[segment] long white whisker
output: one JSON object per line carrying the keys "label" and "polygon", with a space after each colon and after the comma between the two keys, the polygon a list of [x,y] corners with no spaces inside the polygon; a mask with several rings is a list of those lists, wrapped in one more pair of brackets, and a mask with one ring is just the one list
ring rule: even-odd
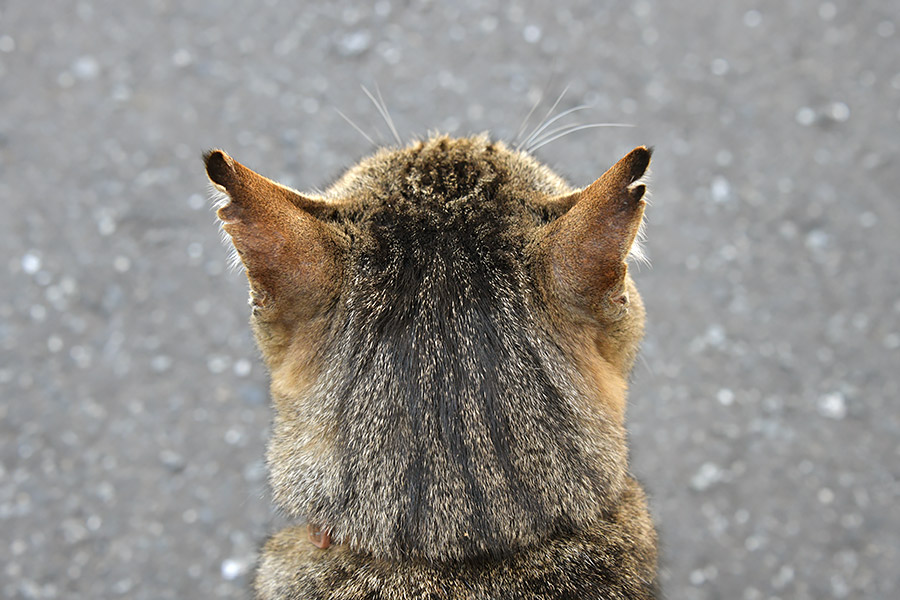
{"label": "long white whisker", "polygon": [[[576,123],[558,127],[545,133],[544,135],[534,140],[529,147],[529,149],[533,146],[540,144],[554,136],[555,134],[559,134],[563,136],[578,130],[584,128],[586,124],[580,123]],[[612,127],[616,126],[627,127],[631,127],[634,125],[626,124],[604,123],[587,124],[591,127]]]}
{"label": "long white whisker", "polygon": [[527,149],[531,142],[536,140],[545,129],[552,124],[568,115],[592,107],[589,105],[580,105],[562,112],[546,122],[527,139],[522,143]]}
{"label": "long white whisker", "polygon": [[373,94],[363,85],[361,87],[364,92],[374,105],[388,126],[391,131],[395,136],[395,138],[399,140],[399,136],[397,136],[396,131],[392,127],[389,116]]}
{"label": "long white whisker", "polygon": [[[551,115],[555,109],[562,100],[569,88],[567,85],[566,87],[551,107],[545,116],[539,124],[535,129],[539,128],[543,122],[547,120]],[[516,151],[519,151],[524,144],[524,141],[515,146]],[[532,133],[526,140],[531,138]]]}
{"label": "long white whisker", "polygon": [[518,144],[521,137],[524,132],[529,121],[535,111],[543,100],[543,90],[539,95],[538,99],[533,105],[522,122],[513,141],[514,144]]}
{"label": "long white whisker", "polygon": [[373,95],[363,84],[359,85],[366,95],[373,104],[386,123],[387,119],[384,114],[383,110],[381,106]]}
{"label": "long white whisker", "polygon": [[387,116],[388,124],[398,144],[402,146],[402,141],[399,135],[389,111],[380,91],[378,84],[376,82],[375,87],[377,95],[378,99],[379,99],[384,110],[384,114]]}
{"label": "long white whisker", "polygon": [[[585,123],[576,123],[572,124],[569,124],[557,127],[546,132],[542,135],[534,139],[526,148],[526,152],[530,151],[531,147],[541,143],[556,134],[563,132],[567,132],[570,130],[575,130],[583,126]],[[613,125],[611,124],[595,124],[598,125]]]}
{"label": "long white whisker", "polygon": [[548,131],[543,135],[536,138],[525,148],[526,152],[530,151],[531,147],[536,145],[553,136],[559,133],[582,126],[585,123],[578,123],[563,125],[552,129]]}
{"label": "long white whisker", "polygon": [[537,151],[541,147],[560,138],[580,130],[602,127],[634,127],[634,124],[608,123],[596,123],[572,127],[556,135],[544,140],[540,143],[533,146],[529,149],[529,153]]}
{"label": "long white whisker", "polygon": [[338,109],[334,108],[335,111],[350,125],[366,139],[374,146],[377,146],[373,139],[368,135],[348,117],[344,113]]}
{"label": "long white whisker", "polygon": [[521,137],[524,133],[531,118],[536,109],[540,106],[548,90],[552,88],[553,83],[556,78],[557,72],[554,66],[549,79],[544,87],[540,92],[536,101],[522,122],[516,136],[512,142],[512,144],[517,146],[520,142]]}
{"label": "long white whisker", "polygon": [[639,353],[638,356],[641,360],[642,363],[650,374],[651,376],[655,377],[656,373],[649,362],[643,354],[644,353]]}

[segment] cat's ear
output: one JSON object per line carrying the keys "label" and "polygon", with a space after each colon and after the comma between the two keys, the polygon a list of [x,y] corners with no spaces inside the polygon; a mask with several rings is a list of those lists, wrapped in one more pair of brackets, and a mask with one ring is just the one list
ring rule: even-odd
{"label": "cat's ear", "polygon": [[274,182],[245,167],[221,150],[213,150],[204,155],[207,173],[213,185],[227,196],[229,201],[218,209],[217,214],[229,236],[250,280],[254,315],[266,320],[280,318],[301,318],[315,313],[338,289],[342,275],[342,259],[345,248],[344,241],[335,230],[315,216],[328,208],[323,202],[309,198],[287,187]]}
{"label": "cat's ear", "polygon": [[586,303],[592,312],[610,316],[620,315],[628,304],[628,294],[625,283],[627,271],[626,259],[632,250],[642,222],[645,187],[640,181],[646,172],[651,159],[651,149],[639,146],[619,161],[591,185],[579,192],[551,200],[551,204],[567,211],[548,227],[541,240],[552,286],[564,297],[580,304]]}

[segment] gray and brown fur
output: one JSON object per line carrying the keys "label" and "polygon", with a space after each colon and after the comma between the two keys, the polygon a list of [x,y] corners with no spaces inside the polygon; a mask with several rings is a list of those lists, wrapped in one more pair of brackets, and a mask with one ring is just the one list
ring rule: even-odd
{"label": "gray and brown fur", "polygon": [[482,137],[456,139],[436,137],[399,150],[385,149],[355,166],[321,197],[306,196],[259,176],[218,150],[205,155],[209,178],[230,200],[218,211],[250,278],[254,332],[271,375],[276,416],[267,458],[275,501],[287,514],[324,532],[326,543],[312,544],[305,526],[289,527],[271,538],[263,550],[254,586],[259,599],[654,598],[656,575],[655,536],[641,489],[628,473],[624,416],[627,381],[643,330],[643,308],[625,264],[640,228],[649,149],[637,148],[586,189],[577,191],[533,158]]}

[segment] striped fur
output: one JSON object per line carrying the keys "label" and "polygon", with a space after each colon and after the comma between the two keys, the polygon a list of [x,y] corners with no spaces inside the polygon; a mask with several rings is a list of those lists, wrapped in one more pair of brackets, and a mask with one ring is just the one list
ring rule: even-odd
{"label": "striped fur", "polygon": [[[640,153],[604,187],[642,204],[622,209],[622,226],[606,235],[620,235],[623,254],[608,257],[617,267],[588,287],[567,284],[589,276],[568,247],[554,248],[555,232],[579,193],[533,158],[482,137],[458,139],[436,137],[399,150],[384,150],[355,166],[320,198],[299,197],[278,210],[279,236],[294,209],[317,219],[313,242],[325,236],[334,252],[334,280],[318,284],[312,309],[309,291],[291,281],[297,268],[285,268],[284,281],[271,282],[280,257],[272,255],[264,283],[253,276],[262,259],[254,253],[265,226],[244,216],[268,183],[254,181],[250,199],[228,189],[228,177],[212,168],[210,177],[234,199],[227,227],[246,266],[254,292],[267,298],[267,309],[253,320],[257,339],[270,368],[276,415],[268,456],[274,499],[291,517],[326,528],[335,545],[322,551],[308,542],[304,528],[289,528],[274,536],[264,547],[255,587],[260,598],[653,598],[655,582],[655,537],[640,489],[628,473],[623,415],[627,380],[643,329],[643,307],[623,263],[641,224],[643,187],[633,192],[650,159]],[[570,290],[587,290],[596,296],[581,302]]]}

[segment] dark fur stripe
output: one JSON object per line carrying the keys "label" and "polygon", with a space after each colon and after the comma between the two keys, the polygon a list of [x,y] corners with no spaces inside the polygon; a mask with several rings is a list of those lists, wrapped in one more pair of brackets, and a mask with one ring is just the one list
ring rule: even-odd
{"label": "dark fur stripe", "polygon": [[[579,436],[569,397],[552,382],[540,356],[553,355],[563,364],[558,347],[546,339],[541,352],[534,345],[535,307],[527,305],[527,286],[533,287],[521,236],[517,237],[522,202],[499,193],[503,183],[495,173],[485,173],[485,165],[448,160],[442,165],[430,160],[429,171],[401,169],[408,182],[402,197],[386,199],[357,221],[349,281],[342,304],[344,325],[330,342],[329,379],[339,383],[322,401],[336,403],[343,489],[311,519],[334,524],[337,530],[357,531],[388,544],[389,555],[434,557],[481,554],[499,555],[572,525],[568,515],[597,503],[609,481],[573,441]],[[397,503],[394,520],[364,523],[367,514],[383,514],[378,502]],[[519,444],[520,428],[528,429],[529,444]],[[376,443],[378,454],[367,452]]]}

